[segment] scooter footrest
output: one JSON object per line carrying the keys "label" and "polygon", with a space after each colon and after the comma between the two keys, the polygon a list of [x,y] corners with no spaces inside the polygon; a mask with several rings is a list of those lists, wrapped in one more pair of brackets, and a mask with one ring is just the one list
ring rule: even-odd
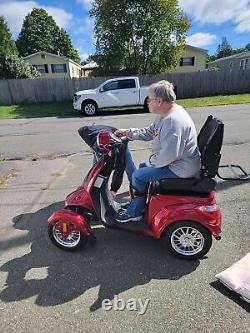
{"label": "scooter footrest", "polygon": [[116,222],[116,226],[123,229],[134,231],[150,230],[150,226],[143,220],[135,222]]}
{"label": "scooter footrest", "polygon": [[140,220],[141,221],[123,222],[118,222],[113,214],[106,214],[105,219],[106,217],[106,221],[104,224],[106,227],[123,229],[127,230],[136,231],[146,230],[150,230],[150,227],[144,219]]}

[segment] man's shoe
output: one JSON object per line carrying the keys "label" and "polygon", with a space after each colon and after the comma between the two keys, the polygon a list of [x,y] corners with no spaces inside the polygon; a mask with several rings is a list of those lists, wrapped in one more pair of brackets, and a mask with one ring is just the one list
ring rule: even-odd
{"label": "man's shoe", "polygon": [[127,210],[122,209],[117,212],[116,217],[117,222],[123,223],[126,222],[133,222],[140,221],[142,218],[142,214],[141,216],[133,217],[132,217],[127,214]]}

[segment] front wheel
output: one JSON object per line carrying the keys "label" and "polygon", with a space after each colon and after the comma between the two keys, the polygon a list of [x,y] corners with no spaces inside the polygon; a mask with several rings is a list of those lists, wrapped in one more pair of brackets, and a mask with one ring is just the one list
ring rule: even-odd
{"label": "front wheel", "polygon": [[89,101],[84,101],[82,104],[81,110],[82,108],[82,113],[86,116],[94,116],[98,114],[98,107],[95,101],[91,100],[87,100]]}
{"label": "front wheel", "polygon": [[49,224],[48,227],[48,234],[54,245],[55,245],[61,249],[67,251],[74,251],[80,248],[82,248],[87,245],[88,238],[80,233],[80,231],[75,227],[73,223],[69,222],[64,222],[58,221],[53,225]]}
{"label": "front wheel", "polygon": [[170,227],[166,230],[165,237],[166,244],[170,251],[174,254],[180,258],[189,260],[202,258],[210,249],[212,244],[212,237],[209,231],[199,224],[195,222],[189,221],[179,221],[181,222],[176,222],[170,225]]}

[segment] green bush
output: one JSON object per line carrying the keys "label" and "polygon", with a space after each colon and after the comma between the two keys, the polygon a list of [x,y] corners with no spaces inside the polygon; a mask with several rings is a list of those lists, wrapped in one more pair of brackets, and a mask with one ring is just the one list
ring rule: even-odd
{"label": "green bush", "polygon": [[20,57],[16,54],[8,54],[1,57],[0,58],[0,79],[14,79],[31,78],[35,78],[40,76],[40,74],[33,66],[28,63],[22,58]]}

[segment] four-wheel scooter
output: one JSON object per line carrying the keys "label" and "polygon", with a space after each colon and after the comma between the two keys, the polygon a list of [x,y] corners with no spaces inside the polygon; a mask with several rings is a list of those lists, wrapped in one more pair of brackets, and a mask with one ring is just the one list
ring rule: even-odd
{"label": "four-wheel scooter", "polygon": [[202,258],[209,250],[212,244],[212,238],[219,240],[221,231],[221,213],[215,199],[215,191],[216,182],[214,178],[218,169],[220,158],[220,152],[223,136],[223,123],[210,115],[200,132],[198,138],[198,143],[201,154],[202,166],[199,178],[177,179],[164,179],[151,183],[148,190],[146,211],[143,221],[122,223],[116,221],[115,217],[118,208],[111,196],[108,187],[108,181],[114,167],[118,150],[122,143],[122,139],[109,132],[101,132],[98,137],[98,145],[104,152],[103,156],[88,172],[82,185],[66,197],[64,208],[53,213],[49,220],[48,232],[53,243],[61,249],[71,251],[83,247],[93,236],[92,224],[100,222],[106,227],[130,232],[141,235],[149,236],[159,239],[163,237],[167,246],[172,253],[181,258],[188,259],[195,259]]}

